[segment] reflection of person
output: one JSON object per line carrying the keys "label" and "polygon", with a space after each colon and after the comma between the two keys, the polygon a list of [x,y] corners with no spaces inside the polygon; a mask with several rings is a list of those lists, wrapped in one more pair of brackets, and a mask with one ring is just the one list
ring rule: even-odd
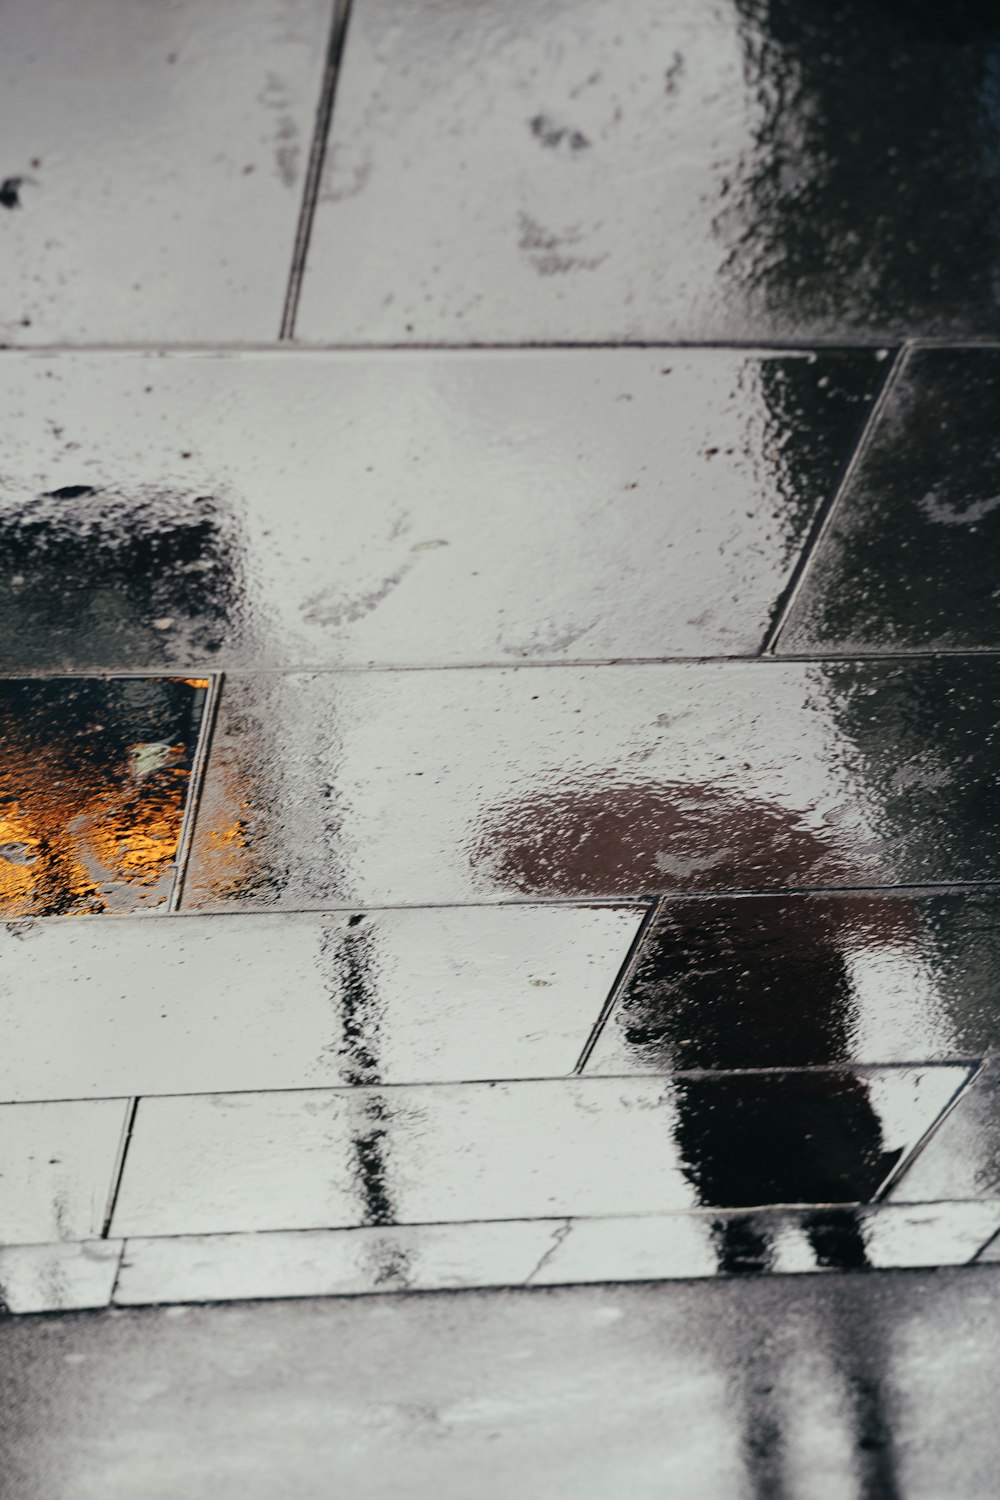
{"label": "reflection of person", "polygon": [[[755,1072],[676,1079],[676,1136],[684,1172],[705,1208],[737,1209],[779,1204],[819,1205],[805,1225],[819,1265],[847,1268],[866,1264],[859,1216],[827,1206],[863,1202],[873,1197],[897,1159],[883,1150],[881,1126],[862,1077],[834,1068],[850,1060],[853,1024],[851,987],[835,932],[814,905],[787,921],[788,904],[728,896],[715,900],[671,901],[647,937],[625,1019],[625,1037],[640,1047],[645,1062],[671,1070],[831,1067],[830,1072]],[[718,890],[844,882],[850,856],[788,809],[707,785],[598,785],[515,801],[492,811],[478,835],[477,863],[508,888],[548,896],[627,894],[634,897],[669,889]],[[720,1268],[727,1271],[763,1269],[770,1253],[759,1219],[738,1215],[720,1216],[715,1231]],[[895,918],[879,906],[868,920],[888,935]]]}

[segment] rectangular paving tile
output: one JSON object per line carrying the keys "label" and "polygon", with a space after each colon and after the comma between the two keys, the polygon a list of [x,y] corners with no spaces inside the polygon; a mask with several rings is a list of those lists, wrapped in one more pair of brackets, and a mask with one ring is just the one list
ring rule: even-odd
{"label": "rectangular paving tile", "polygon": [[910,352],[814,560],[780,637],[779,650],[787,652],[997,648],[1000,643],[1000,447],[996,418],[1000,392],[1000,349],[926,349]]}
{"label": "rectangular paving tile", "polygon": [[976,1078],[973,1085],[960,1099],[892,1190],[891,1197],[900,1202],[924,1202],[939,1198],[1000,1200],[1000,1066],[996,1059],[990,1059]]}
{"label": "rectangular paving tile", "polygon": [[552,1253],[530,1279],[533,1286],[615,1281],[672,1279],[731,1274],[789,1273],[828,1270],[886,1269],[969,1264],[1000,1221],[1000,1204],[943,1203],[917,1208],[889,1204],[869,1209],[827,1211],[824,1215],[785,1211],[742,1216],[657,1215],[572,1221]]}
{"label": "rectangular paving tile", "polygon": [[1000,1260],[1000,1228],[995,1235],[982,1249],[976,1259],[976,1264],[994,1264]]}
{"label": "rectangular paving tile", "polygon": [[179,917],[154,924],[144,920],[27,922],[0,927],[0,1100],[291,1088],[329,1085],[553,1076],[572,1072],[642,920],[643,908],[547,906],[269,917]]}
{"label": "rectangular paving tile", "polygon": [[852,1202],[870,1198],[926,1132],[968,1075],[962,1068],[846,1073],[707,1075],[672,1080],[573,1080],[155,1098],[140,1101],[112,1226],[115,1236],[146,1236],[654,1212],[704,1205],[735,1208],[769,1203]]}
{"label": "rectangular paving tile", "polygon": [[[949,1203],[918,1208],[892,1205],[868,1210],[827,1210],[825,1216],[792,1211],[710,1216],[703,1212],[616,1218],[542,1220],[129,1239],[114,1297],[117,1306],[306,1296],[353,1295],[528,1285],[556,1285],[711,1277],[722,1274],[784,1273],[833,1269],[877,1269],[969,1264],[1000,1225],[1000,1204]],[[734,1223],[740,1227],[747,1257],[741,1266],[721,1264],[720,1255]]]}
{"label": "rectangular paving tile", "polygon": [[323,68],[330,7],[326,0],[224,0],[207,8],[194,0],[147,6],[123,0],[16,0],[4,7],[0,84],[0,255],[3,267],[0,338],[4,343],[251,341],[277,337]]}
{"label": "rectangular paving tile", "polygon": [[659,339],[706,340],[868,338],[997,330],[998,121],[989,90],[1000,46],[1000,23],[992,7],[872,6],[868,0],[781,0],[710,5],[701,0],[596,0],[444,5],[425,0],[355,0],[301,304],[299,337],[364,343]]}
{"label": "rectangular paving tile", "polygon": [[553,1245],[553,1224],[543,1220],[372,1228],[129,1239],[115,1296],[116,1305],[286,1297],[344,1295],[380,1292],[453,1289],[524,1284]]}
{"label": "rectangular paving tile", "polygon": [[17,1314],[101,1308],[109,1305],[122,1251],[121,1241],[95,1240],[83,1242],[34,1245],[0,1246],[0,1303],[6,1311]]}
{"label": "rectangular paving tile", "polygon": [[660,1073],[679,1068],[790,1067],[854,1061],[869,1063],[980,1055],[1000,1045],[1000,891],[894,892],[666,900],[645,938],[629,979],[589,1058],[586,1071],[601,1074]]}
{"label": "rectangular paving tile", "polygon": [[129,1104],[125,1099],[0,1105],[0,1245],[37,1244],[65,1240],[92,1240],[100,1237],[110,1202]]}
{"label": "rectangular paving tile", "polygon": [[997,792],[1000,660],[977,658],[897,663],[726,663],[472,671],[227,677],[184,896],[190,907],[303,909],[349,904],[446,903],[516,897],[637,897],[654,892],[848,886],[992,879],[1000,852]]}
{"label": "rectangular paving tile", "polygon": [[0,503],[0,662],[16,668],[210,668],[236,665],[443,664],[755,653],[817,508],[834,483],[886,368],[868,351],[768,355],[726,350],[655,351],[624,350],[139,357],[106,352],[0,358],[0,403],[8,413]]}
{"label": "rectangular paving tile", "polygon": [[0,679],[0,915],[8,918],[125,911],[162,906],[171,896],[193,761],[208,684],[204,679]]}

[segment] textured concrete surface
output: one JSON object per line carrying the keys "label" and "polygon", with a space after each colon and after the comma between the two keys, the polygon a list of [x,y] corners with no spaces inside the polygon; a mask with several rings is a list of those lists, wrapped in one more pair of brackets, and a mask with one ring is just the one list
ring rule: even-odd
{"label": "textured concrete surface", "polygon": [[493,1293],[172,1309],[25,1319],[2,1328],[0,1445],[8,1500],[176,1500],[176,1496],[212,1494],[223,1500],[269,1500],[288,1493],[310,1500],[341,1493],[382,1500],[404,1493],[420,1496],[592,1500],[623,1493],[644,1500],[720,1499],[937,1500],[944,1494],[991,1500],[996,1488],[997,1268],[983,1269]]}

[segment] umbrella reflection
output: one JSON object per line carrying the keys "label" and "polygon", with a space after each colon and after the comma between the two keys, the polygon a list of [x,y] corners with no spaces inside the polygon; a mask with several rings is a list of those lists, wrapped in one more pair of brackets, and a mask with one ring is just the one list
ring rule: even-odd
{"label": "umbrella reflection", "polygon": [[[740,1037],[735,1051],[722,1040],[726,996],[719,993],[747,911],[736,899],[713,903],[678,902],[647,938],[670,955],[672,1004],[663,1015],[634,1017],[636,1040],[656,1052],[664,1070],[745,1067],[760,1045],[781,1051],[791,1035],[790,1061],[818,1069],[807,1073],[751,1073],[677,1078],[675,1140],[683,1170],[704,1208],[737,1209],[779,1204],[814,1205],[805,1226],[818,1265],[846,1269],[867,1265],[861,1218],[838,1206],[870,1202],[900,1157],[884,1148],[881,1124],[863,1077],[837,1067],[850,1060],[854,1001],[843,957],[823,924],[806,919],[787,943],[780,932],[763,944],[763,961],[740,975]],[[844,875],[836,846],[791,809],[703,784],[611,786],[598,781],[508,802],[488,813],[477,847],[479,865],[505,886],[551,897],[602,889],[637,896],[683,881],[691,890],[737,890],[753,871],[761,885],[787,885]],[[713,1232],[720,1271],[764,1271],[773,1261],[767,1231],[758,1219],[721,1214]]]}

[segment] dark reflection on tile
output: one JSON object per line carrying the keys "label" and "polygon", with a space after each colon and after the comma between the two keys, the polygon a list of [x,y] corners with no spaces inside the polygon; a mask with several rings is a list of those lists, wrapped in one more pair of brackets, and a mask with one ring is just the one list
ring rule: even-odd
{"label": "dark reflection on tile", "polygon": [[200,907],[353,905],[490,900],[500,895],[562,897],[983,880],[995,875],[1000,845],[996,698],[1000,687],[1000,660],[969,658],[903,663],[744,663],[532,670],[227,677],[195,843],[186,901]]}
{"label": "dark reflection on tile", "polygon": [[865,802],[876,842],[899,882],[991,879],[997,874],[1000,826],[1000,719],[995,708],[1000,681],[1000,661],[944,658],[933,661],[893,666],[870,674],[856,664],[831,662],[823,668],[824,696],[830,715],[828,734],[842,774],[851,785],[851,795]]}
{"label": "dark reflection on tile", "polygon": [[236,628],[245,596],[240,541],[229,508],[214,495],[144,487],[131,494],[76,483],[0,507],[0,627],[5,643],[0,655],[24,667],[59,665],[157,666],[211,660]]}
{"label": "dark reflection on tile", "polygon": [[17,916],[130,910],[163,904],[170,895],[190,773],[207,686],[205,680],[115,679],[0,680],[0,913]]}
{"label": "dark reflection on tile", "polygon": [[976,648],[1000,646],[1000,427],[1000,351],[991,349],[921,350],[910,355],[813,565],[780,640],[780,650]]}
{"label": "dark reflection on tile", "polygon": [[353,14],[305,282],[298,334],[312,340],[473,342],[560,339],[894,338],[908,333],[979,334],[1000,329],[995,287],[1000,263],[1000,16],[990,0],[736,0],[721,6],[698,0],[592,0],[571,7],[554,0],[513,11],[499,0],[474,8],[399,0],[360,0]]}
{"label": "dark reflection on tile", "polygon": [[836,919],[857,913],[859,927],[871,912],[873,940],[877,941],[879,913],[884,913],[886,928],[897,910],[905,921],[905,908],[900,904],[847,898],[846,911],[834,898],[722,898],[708,901],[668,903],[646,938],[638,965],[590,1060],[589,1071],[661,1071],[687,1066],[698,1068],[814,1065],[848,1060],[856,1051],[856,1004]]}
{"label": "dark reflection on tile", "polygon": [[679,1068],[794,1067],[846,1061],[871,1062],[981,1054],[1000,1045],[1000,1008],[995,1000],[1000,977],[1000,891],[924,893],[911,892],[718,898],[667,902],[646,936],[636,967],[587,1064],[588,1073],[665,1072]]}
{"label": "dark reflection on tile", "polygon": [[[345,1081],[352,1085],[371,1085],[383,1082],[380,1037],[385,1020],[378,978],[378,956],[375,936],[363,913],[351,917],[338,939],[328,932],[323,945],[324,950],[337,944],[330,957],[341,990]],[[396,1216],[389,1184],[388,1129],[392,1109],[383,1095],[367,1091],[357,1096],[357,1105],[351,1115],[350,1150],[353,1157],[352,1177],[363,1205],[363,1223],[375,1225],[394,1223]]]}
{"label": "dark reflection on tile", "polygon": [[748,89],[756,104],[748,146],[713,228],[731,248],[722,281],[744,295],[763,325],[796,332],[850,327],[863,332],[979,332],[997,327],[996,283],[1000,265],[1000,14],[991,0],[961,0],[944,7],[932,0],[735,0]]}
{"label": "dark reflection on tile", "polygon": [[[820,1072],[794,1075],[761,1074],[677,1080],[675,1138],[683,1173],[694,1186],[700,1206],[721,1208],[773,1204],[836,1204],[869,1202],[900,1160],[903,1148],[886,1149],[881,1122],[863,1075]],[[867,1264],[863,1238],[853,1217],[819,1208],[806,1220],[806,1231],[819,1265],[854,1270]],[[714,1242],[720,1270],[727,1273],[769,1269],[770,1246],[766,1233],[752,1221],[729,1215],[714,1226]]]}

